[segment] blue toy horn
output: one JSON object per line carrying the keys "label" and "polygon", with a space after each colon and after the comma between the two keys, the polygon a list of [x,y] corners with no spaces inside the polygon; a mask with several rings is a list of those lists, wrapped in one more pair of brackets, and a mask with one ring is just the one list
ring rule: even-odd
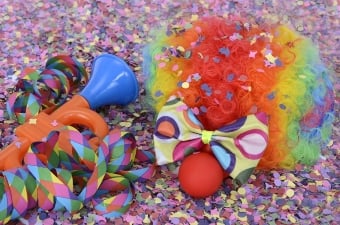
{"label": "blue toy horn", "polygon": [[109,54],[103,54],[95,58],[92,66],[92,70],[90,79],[88,83],[85,87],[80,93],[88,102],[91,109],[95,109],[101,106],[108,105],[126,105],[136,100],[139,92],[138,83],[135,75],[125,61],[113,55]]}

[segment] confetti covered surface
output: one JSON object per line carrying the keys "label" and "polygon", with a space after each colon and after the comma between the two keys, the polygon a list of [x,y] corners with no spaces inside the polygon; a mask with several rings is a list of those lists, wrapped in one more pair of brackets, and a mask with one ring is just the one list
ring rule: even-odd
{"label": "confetti covered surface", "polygon": [[[107,0],[50,1],[30,0],[24,2],[17,0],[5,0],[0,3],[0,149],[12,142],[14,128],[19,124],[7,118],[5,103],[16,82],[18,76],[25,67],[41,68],[49,58],[58,54],[69,54],[75,57],[89,69],[93,58],[104,52],[112,53],[124,58],[134,70],[142,87],[143,77],[141,68],[143,47],[151,41],[149,33],[151,29],[184,19],[193,20],[205,15],[227,16],[233,14],[248,18],[252,22],[260,22],[264,20],[276,21],[290,25],[302,34],[308,36],[319,46],[322,60],[334,73],[334,84],[336,92],[336,118],[331,142],[316,165],[309,168],[298,165],[295,170],[257,171],[251,176],[249,183],[236,190],[231,190],[231,180],[227,179],[224,184],[216,194],[206,199],[196,200],[192,199],[180,190],[176,176],[164,167],[158,168],[156,175],[147,183],[136,183],[135,201],[128,212],[119,218],[110,220],[97,215],[91,207],[85,207],[75,214],[64,212],[47,212],[40,210],[33,210],[20,220],[12,224],[340,224],[340,182],[339,157],[340,145],[339,141],[340,129],[339,113],[340,89],[339,28],[340,24],[339,17],[340,6],[336,0],[291,0],[287,1],[271,0],[237,0],[233,1],[201,0],[190,1],[170,0],[157,1],[153,0],[134,1],[120,0],[115,1]],[[155,115],[143,104],[144,91],[141,87],[141,95],[136,103],[123,108],[114,106],[101,109],[100,112],[111,127],[119,127],[134,134],[137,141],[138,148],[142,150],[152,150],[152,135]]]}

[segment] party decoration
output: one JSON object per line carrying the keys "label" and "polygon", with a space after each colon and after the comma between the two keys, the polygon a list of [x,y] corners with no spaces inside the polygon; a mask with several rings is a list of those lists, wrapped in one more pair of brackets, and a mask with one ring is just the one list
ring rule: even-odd
{"label": "party decoration", "polygon": [[[116,104],[125,105],[135,100],[138,94],[138,83],[132,71],[123,60],[113,55],[107,54],[99,55],[94,61],[90,81],[80,93],[73,96],[71,100],[65,102],[62,106],[49,108],[39,113],[38,101],[35,95],[41,95],[45,89],[40,90],[37,83],[33,79],[32,84],[25,91],[31,91],[24,94],[20,94],[14,93],[9,99],[7,106],[11,115],[17,114],[20,118],[25,118],[25,123],[16,129],[17,140],[0,152],[0,161],[5,163],[0,164],[0,170],[15,168],[21,166],[23,157],[31,143],[41,140],[49,134],[51,130],[60,129],[67,125],[77,124],[89,128],[99,139],[103,139],[109,132],[108,126],[103,118],[93,110],[104,105]],[[54,65],[55,69],[51,69],[59,77],[76,77],[76,81],[80,81],[79,74],[84,74],[84,69],[75,60],[70,65],[70,58],[63,57],[66,63],[59,63],[57,56],[56,58],[48,61],[48,69]],[[71,83],[62,78],[65,83],[47,82],[45,76],[41,77],[51,86],[55,87],[59,85],[56,89],[70,89],[67,87],[61,85]],[[24,112],[25,117],[20,117],[22,112],[18,109],[29,109]],[[72,74],[78,74],[77,76],[73,75],[66,75],[70,73],[62,71],[72,71]],[[52,93],[58,93],[48,90],[48,97]],[[19,96],[28,96],[28,100],[22,98]],[[24,79],[23,83],[29,84]],[[12,160],[7,160],[10,156]],[[42,74],[51,74],[45,72]],[[41,103],[47,102],[42,100]]]}
{"label": "party decoration", "polygon": [[15,118],[21,125],[30,118],[37,115],[41,110],[53,110],[65,102],[68,96],[80,88],[82,83],[86,83],[88,80],[88,75],[82,64],[76,59],[66,55],[58,55],[47,60],[45,67],[42,71],[36,70],[32,68],[25,68],[19,77],[19,80],[15,87],[14,93],[9,98],[7,102],[7,111],[10,117]]}
{"label": "party decoration", "polygon": [[197,198],[202,198],[207,197],[215,193],[221,185],[224,177],[223,168],[216,162],[216,158],[210,154],[206,152],[202,152],[200,153],[192,154],[184,159],[179,171],[178,176],[181,188],[187,193],[191,196]]}
{"label": "party decoration", "polygon": [[154,136],[154,142],[157,164],[162,165],[182,160],[187,155],[201,150],[204,145],[209,145],[211,151],[225,172],[229,174],[234,179],[235,185],[240,185],[246,182],[262,156],[267,145],[268,137],[267,117],[264,113],[259,113],[245,117],[239,119],[214,131],[206,130],[196,117],[191,109],[178,98],[171,98],[164,106],[159,113],[157,118]]}
{"label": "party decoration", "polygon": [[[86,205],[92,204],[98,214],[108,218],[118,217],[128,209],[133,199],[133,182],[149,179],[154,174],[154,166],[133,168],[135,160],[153,162],[153,155],[148,152],[136,150],[136,141],[132,134],[115,129],[111,131],[103,118],[93,110],[104,105],[116,104],[125,105],[135,100],[138,94],[138,84],[136,78],[131,70],[124,61],[117,57],[109,54],[99,55],[94,61],[90,81],[80,93],[75,95],[67,102],[66,99],[81,81],[87,80],[85,69],[76,60],[66,56],[58,56],[48,60],[47,67],[42,73],[26,71],[28,75],[18,82],[19,90],[9,97],[8,110],[10,115],[17,118],[22,124],[16,130],[16,140],[0,152],[0,224],[6,223],[25,215],[26,211],[37,206],[43,210],[66,210],[70,212],[76,212]],[[82,133],[71,125],[81,125]]]}
{"label": "party decoration", "polygon": [[[170,96],[174,95],[180,98],[193,112],[206,130],[215,130],[231,122],[250,115],[262,112],[268,115],[269,135],[268,145],[263,154],[257,167],[266,169],[281,168],[293,168],[298,163],[313,165],[319,158],[321,149],[329,143],[334,115],[334,96],[330,73],[322,62],[317,49],[312,41],[284,25],[267,23],[257,24],[250,23],[241,18],[204,17],[190,22],[181,21],[162,30],[156,30],[154,40],[145,48],[143,69],[147,77],[146,87],[149,98],[149,103],[158,114],[166,104]],[[169,145],[162,151],[171,151],[173,146]]]}
{"label": "party decoration", "polygon": [[[149,162],[153,161],[149,154],[142,151],[137,152],[135,140],[132,134],[123,132],[118,129],[112,130],[99,144],[98,149],[93,149],[86,136],[71,126],[66,126],[61,130],[55,130],[48,134],[46,140],[32,143],[24,157],[25,164],[18,168],[9,169],[0,172],[0,221],[5,224],[26,214],[27,210],[38,207],[44,210],[66,210],[70,212],[76,212],[86,205],[91,204],[98,214],[110,218],[115,218],[127,211],[133,200],[133,182],[149,180],[155,171],[153,166],[135,169],[133,167],[135,160],[143,161],[147,158]],[[70,148],[65,149],[60,147],[66,139],[70,144]],[[75,189],[80,187],[80,192]]]}

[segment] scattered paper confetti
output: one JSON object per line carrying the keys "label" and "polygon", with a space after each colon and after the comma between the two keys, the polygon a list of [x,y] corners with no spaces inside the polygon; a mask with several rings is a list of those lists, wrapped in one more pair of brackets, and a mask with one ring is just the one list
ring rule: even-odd
{"label": "scattered paper confetti", "polygon": [[[335,0],[294,0],[288,1],[264,0],[212,1],[208,0],[190,1],[175,0],[113,1],[106,0],[88,1],[60,1],[34,0],[23,3],[19,0],[5,0],[0,3],[0,150],[15,140],[14,130],[18,125],[17,121],[9,119],[6,110],[6,102],[25,67],[42,68],[47,59],[55,55],[64,54],[75,56],[89,71],[93,58],[104,52],[115,54],[125,60],[135,72],[141,85],[140,97],[135,103],[125,107],[115,106],[105,107],[99,110],[111,128],[118,127],[135,135],[138,149],[145,150],[152,150],[153,123],[155,116],[144,103],[145,91],[142,85],[144,78],[140,68],[143,60],[143,46],[151,40],[149,34],[152,28],[185,20],[195,21],[204,16],[217,15],[227,18],[234,15],[243,17],[250,21],[244,25],[261,23],[267,20],[289,25],[296,30],[309,37],[319,46],[321,57],[326,64],[335,71],[335,77],[340,78],[338,29],[340,4]],[[134,202],[127,213],[116,219],[104,218],[88,205],[78,212],[71,214],[67,212],[51,212],[38,209],[30,210],[25,217],[10,224],[194,224],[340,224],[340,186],[339,158],[340,150],[340,122],[339,118],[340,86],[339,79],[335,79],[336,101],[336,118],[333,131],[333,144],[322,150],[323,157],[314,166],[308,167],[299,165],[293,170],[264,171],[256,170],[247,184],[234,191],[231,187],[232,182],[228,177],[217,193],[205,199],[192,199],[181,191],[176,174],[167,167],[159,167],[154,177],[150,181],[135,184],[136,193]],[[267,67],[279,66],[283,64],[268,52],[264,59]],[[181,47],[176,50],[188,58],[194,53],[188,48]],[[230,45],[218,50],[220,57],[228,57]],[[202,93],[207,96],[211,94],[210,86],[202,86]],[[254,43],[262,38],[276,38],[264,33],[259,38],[250,41]],[[237,33],[225,38],[241,40],[242,36]],[[226,71],[226,77],[229,81],[234,79],[232,72]],[[191,81],[202,79],[200,74],[193,74]],[[284,110],[291,110],[279,101],[277,106]],[[275,92],[267,96],[275,105]],[[249,58],[254,58],[257,52],[249,52]],[[171,69],[176,73],[181,73],[176,66]],[[161,60],[160,67],[166,66],[166,61]],[[200,57],[204,60],[204,52],[199,52]],[[164,94],[160,91],[155,94],[160,96]],[[232,92],[225,97],[232,98]],[[198,109],[205,113],[205,107]],[[265,74],[264,69],[257,72]],[[195,30],[200,34],[200,27]],[[213,61],[218,65],[219,59]],[[173,32],[181,32],[175,28]],[[16,142],[18,147],[22,143]]]}

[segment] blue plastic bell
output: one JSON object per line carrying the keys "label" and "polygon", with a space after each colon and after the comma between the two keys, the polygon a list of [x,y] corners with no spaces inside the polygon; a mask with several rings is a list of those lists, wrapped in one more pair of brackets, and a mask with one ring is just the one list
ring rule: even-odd
{"label": "blue plastic bell", "polygon": [[103,54],[97,57],[96,57],[93,63],[90,81],[80,93],[88,102],[92,110],[93,109],[106,105],[126,105],[136,100],[139,92],[138,83],[135,75],[125,61],[113,55],[109,54]]}

